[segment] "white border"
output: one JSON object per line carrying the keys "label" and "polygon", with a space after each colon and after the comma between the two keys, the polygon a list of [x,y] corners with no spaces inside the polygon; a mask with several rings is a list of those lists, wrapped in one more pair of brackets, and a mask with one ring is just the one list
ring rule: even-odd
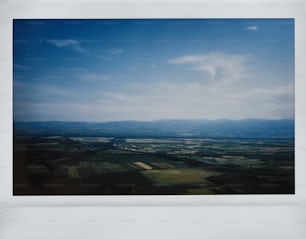
{"label": "white border", "polygon": [[[115,1],[79,0],[62,1],[58,0],[46,0],[42,2],[38,0],[10,1],[6,0],[0,6],[0,70],[1,74],[0,99],[1,116],[0,121],[0,135],[1,139],[0,152],[0,203],[13,206],[18,205],[46,206],[59,205],[64,207],[69,205],[78,206],[94,205],[99,206],[152,206],[156,205],[163,206],[181,205],[186,206],[201,206],[205,205],[216,206],[235,206],[242,205],[250,207],[258,205],[285,205],[290,206],[305,205],[306,199],[306,162],[304,158],[306,149],[304,142],[306,142],[306,132],[305,128],[306,114],[305,74],[306,51],[306,3],[302,0],[252,0],[248,1],[238,0],[202,0],[182,1],[166,0],[162,1],[144,0]],[[296,184],[296,195],[275,195],[271,196],[263,195],[206,196],[44,196],[34,197],[30,196],[22,197],[12,196],[12,19],[20,19],[23,18],[43,19],[54,18],[156,18],[295,18],[295,65],[296,127],[295,142]]]}

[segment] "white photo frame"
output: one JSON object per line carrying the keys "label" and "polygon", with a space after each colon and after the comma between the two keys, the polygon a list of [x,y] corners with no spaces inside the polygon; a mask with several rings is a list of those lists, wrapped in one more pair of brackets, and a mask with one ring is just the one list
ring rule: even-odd
{"label": "white photo frame", "polygon": [[[305,226],[306,218],[306,176],[304,172],[306,168],[305,154],[306,130],[305,126],[306,118],[305,71],[304,62],[306,62],[306,19],[305,15],[306,5],[302,0],[270,0],[266,1],[252,0],[247,3],[241,0],[197,1],[162,1],[156,2],[152,0],[140,1],[101,1],[95,0],[55,1],[47,0],[42,3],[35,0],[18,2],[13,0],[4,2],[1,7],[0,28],[1,42],[0,46],[1,76],[0,98],[1,118],[0,130],[1,134],[0,162],[0,235],[5,239],[17,237],[32,238],[82,238],[89,235],[93,238],[201,238],[205,236],[209,238],[222,238],[226,237],[247,238],[301,238],[306,232]],[[12,20],[20,18],[46,19],[51,18],[202,18],[295,18],[295,120],[296,124],[295,137],[295,159],[296,191],[294,195],[260,195],[200,196],[72,196],[14,197],[12,191]],[[97,225],[103,226],[104,230],[97,235]],[[111,229],[116,227],[116,222],[121,229]],[[142,229],[138,230],[134,225],[139,225]],[[45,217],[41,222],[37,217]],[[43,233],[46,229],[50,234]],[[17,224],[19,230],[14,230]],[[37,224],[37,231],[33,230]],[[130,226],[133,230],[128,232]],[[243,230],[237,229],[244,226]],[[82,219],[76,217],[82,215]],[[153,227],[157,229],[151,231]],[[150,230],[150,234],[145,233]]]}

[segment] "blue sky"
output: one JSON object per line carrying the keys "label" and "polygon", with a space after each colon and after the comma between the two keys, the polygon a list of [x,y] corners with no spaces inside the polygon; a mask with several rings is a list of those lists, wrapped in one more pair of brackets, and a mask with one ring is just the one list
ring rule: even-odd
{"label": "blue sky", "polygon": [[121,20],[14,20],[13,82],[14,86],[14,121],[39,121],[52,120],[77,121],[149,120],[166,119],[225,119],[265,118],[272,119],[294,118],[294,19],[171,19]]}

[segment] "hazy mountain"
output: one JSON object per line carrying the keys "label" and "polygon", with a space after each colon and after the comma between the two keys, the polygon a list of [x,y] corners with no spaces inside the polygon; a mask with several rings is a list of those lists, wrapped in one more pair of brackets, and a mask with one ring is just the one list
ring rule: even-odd
{"label": "hazy mountain", "polygon": [[77,136],[125,137],[188,137],[195,138],[199,137],[216,138],[294,138],[294,120],[276,120],[256,119],[234,120],[174,120],[140,121],[117,121],[97,123],[89,122],[63,122],[59,121],[41,122],[14,122],[14,133],[24,135],[24,134],[37,135],[54,135]]}

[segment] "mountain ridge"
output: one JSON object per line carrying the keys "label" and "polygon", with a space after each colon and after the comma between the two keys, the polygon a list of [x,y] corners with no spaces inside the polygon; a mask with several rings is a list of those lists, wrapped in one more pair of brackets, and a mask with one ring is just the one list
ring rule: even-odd
{"label": "mountain ridge", "polygon": [[194,138],[294,138],[294,119],[279,119],[275,120],[265,119],[254,119],[232,120],[225,119],[215,120],[192,120],[170,119],[165,120],[145,121],[119,121],[97,122],[57,121],[14,122],[14,132],[18,135],[53,135],[76,136],[98,136],[103,137],[126,138],[130,137],[135,138],[143,138],[147,137],[160,138],[174,137],[181,138],[187,137]]}

